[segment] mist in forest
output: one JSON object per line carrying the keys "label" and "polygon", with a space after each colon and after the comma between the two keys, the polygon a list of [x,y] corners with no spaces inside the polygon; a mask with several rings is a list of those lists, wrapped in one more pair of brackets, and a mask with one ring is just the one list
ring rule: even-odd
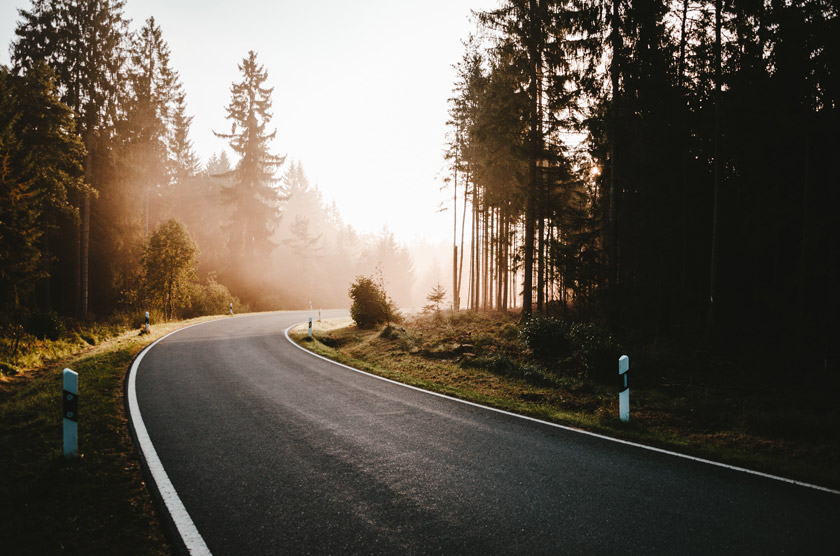
{"label": "mist in forest", "polygon": [[25,247],[4,260],[13,279],[3,285],[3,315],[7,321],[21,322],[32,312],[55,312],[83,318],[159,311],[166,318],[258,310],[349,307],[348,289],[357,276],[371,276],[397,305],[408,310],[419,303],[417,269],[407,248],[386,226],[376,233],[360,233],[344,221],[339,208],[309,180],[303,162],[276,151],[275,86],[278,82],[254,50],[242,53],[224,110],[227,122],[211,131],[227,147],[203,161],[195,151],[189,101],[164,33],[153,16],[135,26],[122,12],[122,3],[74,3],[61,1],[35,4],[21,11],[11,44],[11,64],[2,67],[3,117],[9,136],[3,136],[4,184],[15,204],[4,204],[4,245]]}
{"label": "mist in forest", "polygon": [[183,222],[195,239],[201,252],[198,276],[204,280],[218,280],[231,288],[243,304],[252,310],[342,308],[349,305],[348,288],[356,276],[371,276],[384,284],[388,294],[401,308],[409,309],[419,304],[415,266],[407,246],[398,242],[390,231],[383,229],[379,234],[361,234],[343,220],[338,207],[326,200],[317,186],[310,182],[302,162],[293,160],[285,162],[276,187],[281,197],[270,238],[268,256],[238,261],[242,268],[232,268],[229,261],[230,251],[223,229],[228,217],[224,201],[225,188],[230,186],[231,164],[223,152],[210,158],[206,171],[190,180],[190,186],[181,189],[181,197],[174,204],[171,213]]}

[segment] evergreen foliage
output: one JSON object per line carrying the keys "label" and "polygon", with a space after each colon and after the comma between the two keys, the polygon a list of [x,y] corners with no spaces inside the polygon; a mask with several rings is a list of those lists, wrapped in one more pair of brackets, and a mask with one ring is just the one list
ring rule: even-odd
{"label": "evergreen foliage", "polygon": [[472,309],[515,309],[521,290],[522,312],[550,313],[607,323],[611,331],[649,339],[684,331],[704,331],[709,323],[713,338],[747,331],[756,341],[772,337],[797,351],[807,347],[832,360],[837,300],[840,266],[828,253],[836,243],[829,233],[836,191],[837,104],[836,68],[840,63],[836,40],[840,16],[835,5],[817,0],[796,3],[654,2],[643,3],[546,0],[508,0],[495,10],[478,13],[480,39],[467,40],[450,103],[449,161],[453,179],[472,209],[469,254],[468,306]]}
{"label": "evergreen foliage", "polygon": [[[103,220],[91,216],[99,211],[92,204],[92,196],[109,185],[107,178],[112,162],[111,152],[114,133],[121,112],[128,31],[128,22],[122,15],[124,3],[120,0],[93,0],[81,2],[70,0],[34,0],[31,10],[19,10],[20,20],[15,30],[16,38],[12,46],[13,71],[18,74],[27,73],[39,64],[46,63],[53,70],[61,100],[74,112],[77,133],[81,137],[87,151],[84,168],[85,180],[88,188],[80,193],[76,202],[80,215],[77,232],[73,233],[79,245],[69,246],[68,252],[76,254],[72,270],[63,278],[74,285],[71,305],[79,317],[88,316],[90,292],[90,266],[107,272],[106,257],[98,261],[102,265],[90,265],[91,229],[95,240],[106,235],[99,225]],[[100,254],[94,253],[94,259],[99,259]]]}
{"label": "evergreen foliage", "polygon": [[228,140],[231,147],[241,158],[230,174],[231,185],[224,190],[224,197],[231,210],[230,222],[226,227],[229,249],[233,257],[240,260],[247,260],[268,255],[272,248],[271,235],[279,215],[280,203],[285,199],[279,189],[275,187],[275,170],[283,164],[285,158],[271,154],[269,144],[277,131],[268,132],[267,127],[272,118],[271,88],[264,87],[268,76],[267,71],[257,61],[257,53],[249,51],[248,56],[237,66],[242,74],[242,81],[231,85],[231,100],[226,109],[231,125],[231,133],[216,133],[217,136]]}
{"label": "evergreen foliage", "polygon": [[430,303],[423,308],[427,312],[431,311],[440,312],[440,308],[446,296],[446,290],[438,283],[426,297],[426,300]]}
{"label": "evergreen foliage", "polygon": [[0,67],[0,95],[3,99],[0,109],[0,311],[4,316],[2,320],[20,321],[36,305],[35,292],[38,281],[50,277],[53,254],[48,240],[60,217],[75,217],[76,213],[68,201],[69,193],[84,190],[81,177],[84,148],[76,135],[71,111],[59,99],[51,70],[41,62],[21,78]]}
{"label": "evergreen foliage", "polygon": [[366,276],[358,276],[350,288],[348,293],[352,301],[350,312],[351,317],[359,328],[371,328],[379,324],[386,322],[388,310],[388,301],[385,293],[372,277]]}

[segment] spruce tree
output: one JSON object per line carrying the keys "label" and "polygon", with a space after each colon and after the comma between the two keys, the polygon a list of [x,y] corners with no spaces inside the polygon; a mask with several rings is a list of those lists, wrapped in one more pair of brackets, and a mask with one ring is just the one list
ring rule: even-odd
{"label": "spruce tree", "polygon": [[176,96],[172,121],[172,128],[169,138],[169,154],[172,167],[172,174],[176,182],[201,173],[201,163],[195,152],[192,142],[189,137],[190,129],[193,117],[186,114],[186,107],[185,94],[181,92]]}
{"label": "spruce tree", "polygon": [[[86,182],[91,188],[101,186],[93,156],[97,150],[105,148],[112,134],[118,113],[125,58],[125,48],[128,23],[122,13],[124,2],[120,0],[90,0],[81,2],[70,0],[34,0],[31,10],[18,10],[21,18],[15,30],[17,37],[12,46],[12,60],[16,73],[23,73],[44,61],[54,70],[61,100],[76,113],[77,131],[84,142],[87,152],[84,169]],[[79,195],[78,205],[81,215],[79,231],[76,312],[83,317],[87,317],[89,296],[89,255],[92,189],[87,189]]]}
{"label": "spruce tree", "polygon": [[155,19],[151,16],[132,38],[127,67],[128,97],[125,103],[125,120],[121,126],[125,161],[129,181],[134,185],[124,194],[129,196],[128,202],[123,203],[126,207],[137,206],[138,202],[131,198],[144,199],[146,206],[146,220],[150,219],[148,213],[153,207],[149,206],[150,197],[158,198],[168,191],[175,165],[170,161],[170,143],[179,95],[178,75],[169,65],[169,48]]}
{"label": "spruce tree", "polygon": [[257,62],[257,54],[250,50],[248,56],[237,66],[242,73],[242,81],[231,85],[231,100],[226,109],[231,125],[231,133],[214,133],[219,137],[226,139],[235,153],[242,157],[230,173],[232,184],[224,189],[224,199],[230,210],[230,221],[225,227],[229,248],[233,261],[240,263],[253,262],[270,254],[273,247],[271,235],[279,219],[280,204],[283,198],[280,190],[276,187],[275,170],[283,164],[285,158],[271,154],[268,143],[274,138],[276,131],[268,132],[267,127],[271,120],[272,88],[264,87],[268,76],[264,67]]}
{"label": "spruce tree", "polygon": [[[41,62],[21,77],[9,74],[5,68],[0,68],[0,94],[4,101],[0,107],[0,158],[2,162],[2,187],[0,207],[0,240],[8,250],[0,258],[5,292],[15,292],[11,297],[4,296],[17,310],[32,307],[37,303],[32,297],[37,279],[50,277],[53,257],[49,237],[61,215],[77,219],[77,213],[68,200],[69,193],[85,190],[82,180],[82,161],[86,152],[76,133],[71,110],[60,101],[51,69]],[[48,282],[38,308],[44,310],[51,309]]]}

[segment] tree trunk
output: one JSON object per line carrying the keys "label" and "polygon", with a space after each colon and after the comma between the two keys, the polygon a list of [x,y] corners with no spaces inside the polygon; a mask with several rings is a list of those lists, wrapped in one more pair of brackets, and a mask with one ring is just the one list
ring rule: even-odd
{"label": "tree trunk", "polygon": [[477,188],[473,187],[472,219],[472,228],[470,274],[470,288],[471,292],[470,299],[471,310],[476,311],[478,307],[478,294],[477,289],[478,281],[477,277],[479,273],[478,262],[478,248],[479,244],[478,225],[478,209]]}
{"label": "tree trunk", "polygon": [[503,297],[502,301],[503,309],[506,313],[508,311],[510,282],[509,281],[510,272],[509,271],[510,245],[509,222],[509,218],[507,210],[505,210],[503,219],[504,239],[504,251],[503,268],[502,270],[504,274]]}
{"label": "tree trunk", "polygon": [[[453,256],[452,279],[452,310],[457,312],[460,302],[459,298],[458,279],[458,256],[457,233],[457,181],[458,173],[456,168],[454,175],[453,198]],[[456,165],[457,167],[457,158]]]}
{"label": "tree trunk", "polygon": [[[460,257],[457,280],[457,288],[459,303],[460,305],[460,294],[462,282],[464,262],[464,250],[465,222],[468,193],[467,184],[470,182],[466,181],[464,189],[464,197],[462,217],[461,241],[460,248]],[[459,308],[455,309],[459,311]]]}
{"label": "tree trunk", "polygon": [[488,208],[485,207],[483,211],[481,220],[482,224],[482,272],[481,295],[481,308],[486,311],[488,307],[488,273],[489,269],[488,260],[488,247],[489,243],[488,230]]}
{"label": "tree trunk", "polygon": [[681,253],[680,290],[684,296],[686,291],[688,256],[688,162],[690,145],[689,144],[689,132],[687,120],[682,117],[686,110],[684,84],[685,53],[687,41],[686,33],[687,15],[689,0],[684,0],[681,21],[681,31],[679,49],[678,78],[678,87],[681,103],[679,110],[681,121],[685,122],[685,129],[682,129],[684,144],[681,163],[682,173],[682,207]]}
{"label": "tree trunk", "polygon": [[538,313],[542,314],[545,310],[545,292],[547,284],[545,262],[545,219],[540,214],[537,224],[538,229],[537,252],[537,302],[536,309]]}
{"label": "tree trunk", "polygon": [[[89,296],[89,247],[90,225],[90,194],[86,192],[82,195],[81,208],[81,220],[79,246],[79,291],[78,316],[82,319],[86,319],[88,314]],[[92,132],[88,131],[85,135],[85,144],[87,151],[84,166],[85,180],[89,187],[93,185],[93,139]]]}
{"label": "tree trunk", "polygon": [[621,41],[620,31],[619,0],[613,0],[612,5],[611,30],[612,63],[610,69],[612,96],[610,123],[610,144],[609,148],[610,160],[608,231],[608,255],[609,317],[611,324],[615,323],[617,310],[616,301],[618,274],[617,188],[618,159],[616,146],[617,140],[619,104],[620,100],[619,81]]}
{"label": "tree trunk", "polygon": [[718,291],[718,276],[720,201],[720,143],[721,95],[721,0],[715,0],[715,36],[714,55],[715,59],[714,130],[714,148],[713,184],[714,192],[710,271],[709,303],[708,308],[707,327],[710,332],[717,326],[719,317],[718,302],[716,298]]}
{"label": "tree trunk", "polygon": [[529,162],[529,178],[526,194],[524,253],[524,275],[522,317],[523,321],[530,319],[532,314],[533,296],[533,260],[534,254],[536,210],[535,197],[537,186],[537,166],[538,148],[540,141],[539,133],[540,123],[540,111],[538,89],[539,70],[541,65],[541,51],[539,42],[539,23],[537,19],[538,11],[537,0],[529,0],[529,22],[532,32],[530,41],[528,45],[529,55],[529,83],[528,92],[530,103],[530,128],[529,141],[530,145]]}
{"label": "tree trunk", "polygon": [[809,319],[807,298],[808,278],[808,258],[810,239],[809,227],[810,183],[810,146],[811,142],[809,131],[806,124],[803,129],[804,159],[804,164],[802,182],[802,198],[800,250],[798,292],[800,315],[799,314],[800,324],[799,329],[803,336],[806,336],[809,325]]}

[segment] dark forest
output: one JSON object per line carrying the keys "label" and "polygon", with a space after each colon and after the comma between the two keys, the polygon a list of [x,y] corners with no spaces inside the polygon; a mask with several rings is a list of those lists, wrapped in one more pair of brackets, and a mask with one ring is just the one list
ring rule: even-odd
{"label": "dark forest", "polygon": [[474,245],[455,245],[453,288],[466,279],[467,305],[475,310],[521,308],[524,320],[534,313],[553,313],[570,319],[602,322],[624,339],[647,343],[670,337],[691,337],[708,344],[740,345],[782,354],[797,371],[836,366],[840,272],[834,208],[838,201],[838,93],[840,89],[840,34],[837,5],[825,1],[768,2],[578,2],[521,0],[506,2],[496,11],[477,13],[479,30],[467,41],[452,99],[448,158],[455,201],[475,207],[454,238],[475,237]]}
{"label": "dark forest", "polygon": [[[465,41],[450,108],[446,169],[453,217],[452,308],[521,312],[523,322],[539,313],[601,324],[632,343],[648,343],[675,336],[780,351],[795,358],[797,368],[814,370],[837,364],[840,258],[836,231],[840,33],[837,4],[822,0],[733,2],[512,0],[491,11],[474,13],[476,32]],[[294,280],[277,280],[288,268],[314,268],[325,284],[314,301],[322,306],[347,306],[351,279],[390,263],[395,291],[414,280],[411,257],[388,233],[366,244],[308,182],[301,165],[271,151],[273,106],[267,72],[253,51],[243,57],[227,110],[232,131],[216,130],[240,159],[231,161],[222,153],[203,165],[192,149],[187,100],[162,33],[152,17],[132,31],[119,1],[36,0],[18,19],[10,67],[0,70],[0,180],[0,308],[3,326],[17,326],[42,313],[82,320],[143,312],[151,306],[165,318],[222,312],[232,303],[255,310],[304,307],[313,301],[312,291],[297,291]],[[161,269],[164,250],[186,248],[186,268]]]}

